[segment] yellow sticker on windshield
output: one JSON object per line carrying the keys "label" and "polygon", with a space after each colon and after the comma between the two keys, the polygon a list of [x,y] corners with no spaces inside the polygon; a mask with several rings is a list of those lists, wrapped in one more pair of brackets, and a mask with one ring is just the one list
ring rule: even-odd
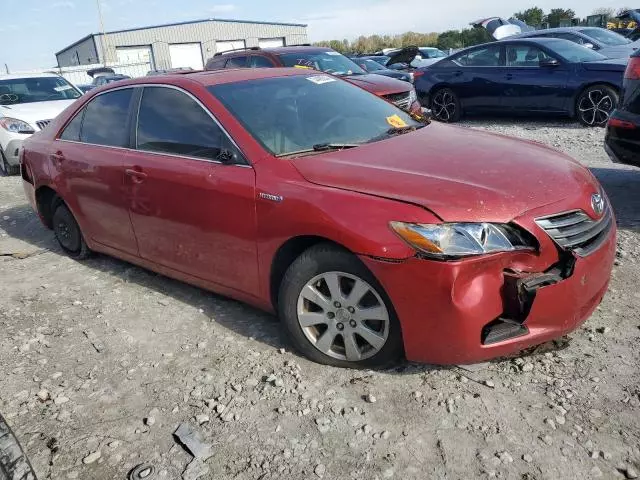
{"label": "yellow sticker on windshield", "polygon": [[313,69],[312,67],[301,65],[294,65],[294,68],[307,69]]}
{"label": "yellow sticker on windshield", "polygon": [[403,119],[396,114],[396,115],[391,116],[386,118],[386,120],[392,127],[399,128],[406,127],[407,125]]}

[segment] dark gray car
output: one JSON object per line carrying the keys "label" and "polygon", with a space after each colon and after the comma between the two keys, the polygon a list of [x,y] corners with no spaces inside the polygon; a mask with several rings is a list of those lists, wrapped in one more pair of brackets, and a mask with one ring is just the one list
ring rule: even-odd
{"label": "dark gray car", "polygon": [[505,20],[498,17],[491,17],[470,23],[475,27],[485,28],[496,40],[520,38],[556,38],[568,40],[594,50],[609,59],[627,58],[640,47],[640,41],[633,42],[629,39],[615,32],[603,28],[583,26],[556,28],[537,30],[513,19]]}

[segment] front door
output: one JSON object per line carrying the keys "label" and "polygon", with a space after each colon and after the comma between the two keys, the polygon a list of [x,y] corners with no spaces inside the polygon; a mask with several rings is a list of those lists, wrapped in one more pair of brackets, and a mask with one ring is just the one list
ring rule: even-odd
{"label": "front door", "polygon": [[552,66],[548,62],[553,59],[546,52],[534,45],[528,44],[514,44],[506,46],[506,57],[507,63],[506,78],[504,93],[504,107],[525,112],[560,112],[566,110],[566,101],[570,96],[568,90],[569,68],[562,62]]}
{"label": "front door", "polygon": [[129,109],[133,95],[133,88],[105,92],[95,97],[69,122],[59,137],[52,145],[52,149],[49,153],[53,168],[57,169],[62,175],[51,175],[60,183],[56,186],[76,216],[85,236],[98,243],[133,255],[138,253],[137,245],[129,217],[128,205],[125,195],[123,164],[129,140]]}
{"label": "front door", "polygon": [[136,149],[128,153],[124,164],[131,218],[138,242],[141,257],[178,271],[245,292],[257,292],[257,261],[255,195],[255,174],[227,135],[202,104],[184,90],[163,86],[144,87],[140,101],[136,135]]}

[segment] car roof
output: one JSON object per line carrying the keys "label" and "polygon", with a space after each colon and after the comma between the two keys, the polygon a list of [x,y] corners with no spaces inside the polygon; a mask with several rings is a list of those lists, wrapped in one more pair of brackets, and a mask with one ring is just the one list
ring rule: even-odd
{"label": "car roof", "polygon": [[9,80],[14,79],[31,78],[54,77],[61,77],[55,73],[47,72],[45,73],[33,73],[11,74],[4,74],[0,75],[0,80]]}
{"label": "car roof", "polygon": [[302,52],[315,53],[333,51],[332,49],[327,47],[307,46],[283,46],[285,47],[280,47],[262,48],[258,50],[253,51],[253,53],[262,51],[275,54],[298,53]]}
{"label": "car roof", "polygon": [[236,69],[210,70],[190,72],[188,73],[138,77],[134,79],[128,79],[118,82],[118,89],[128,85],[147,84],[179,84],[186,79],[197,83],[206,87],[222,84],[270,78],[297,76],[326,75],[328,74],[316,70],[295,68],[256,68],[254,69],[242,68]]}

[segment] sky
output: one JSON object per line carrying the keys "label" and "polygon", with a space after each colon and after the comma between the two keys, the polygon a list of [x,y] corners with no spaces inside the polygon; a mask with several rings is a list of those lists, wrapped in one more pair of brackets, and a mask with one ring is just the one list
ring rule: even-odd
{"label": "sky", "polygon": [[113,30],[208,18],[218,18],[307,23],[311,42],[326,39],[353,39],[360,35],[401,33],[410,30],[424,33],[465,27],[469,22],[487,16],[509,17],[515,12],[535,5],[547,11],[557,7],[573,9],[581,17],[591,14],[597,7],[612,7],[617,9],[623,4],[614,0],[512,0],[508,2],[501,0],[444,0],[323,0],[319,1],[285,0],[225,0],[221,2],[200,0],[0,0],[1,10],[0,34],[4,40],[0,45],[0,68],[7,64],[12,71],[50,67],[56,64],[55,53],[86,35],[100,31],[97,2],[101,1],[105,30]]}

